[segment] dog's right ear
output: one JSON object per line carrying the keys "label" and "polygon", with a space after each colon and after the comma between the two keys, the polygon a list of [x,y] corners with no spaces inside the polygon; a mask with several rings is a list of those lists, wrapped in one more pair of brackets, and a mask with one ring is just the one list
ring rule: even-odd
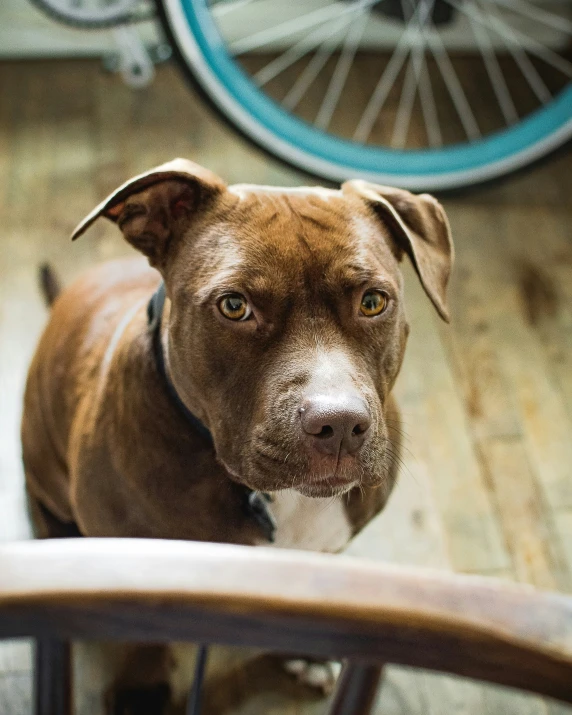
{"label": "dog's right ear", "polygon": [[99,216],[104,216],[117,223],[127,241],[147,256],[151,265],[161,268],[164,264],[172,239],[182,234],[195,214],[218,194],[223,193],[227,186],[217,175],[186,159],[175,159],[128,181],[109,196],[87,216],[83,220],[72,233],[72,240],[77,239]]}

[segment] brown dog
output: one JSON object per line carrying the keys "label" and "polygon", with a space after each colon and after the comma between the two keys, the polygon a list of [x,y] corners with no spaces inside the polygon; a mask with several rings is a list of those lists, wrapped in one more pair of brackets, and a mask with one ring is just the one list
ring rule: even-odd
{"label": "brown dog", "polygon": [[[150,537],[220,541],[247,544],[268,544],[269,534],[244,506],[242,486],[271,495],[270,511],[277,524],[275,545],[337,552],[384,506],[396,477],[398,414],[390,394],[402,361],[408,332],[399,262],[404,252],[410,257],[427,294],[443,318],[447,320],[446,289],[454,252],[444,211],[432,197],[351,180],[335,191],[318,188],[282,189],[244,185],[226,187],[220,178],[189,161],[178,159],[127,182],[95,209],[73,233],[77,239],[100,215],[117,223],[127,241],[147,256],[152,268],[138,260],[112,262],[90,271],[57,299],[29,373],[22,430],[25,470],[34,519],[39,535]],[[162,277],[167,296],[160,326],[159,352],[164,356],[166,376],[159,370],[146,308]],[[210,430],[211,439],[186,418],[188,410]]]}

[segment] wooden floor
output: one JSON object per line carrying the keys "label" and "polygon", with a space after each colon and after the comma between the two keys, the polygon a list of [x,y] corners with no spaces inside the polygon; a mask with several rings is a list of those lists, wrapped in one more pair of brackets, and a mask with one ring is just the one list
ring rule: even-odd
{"label": "wooden floor", "polygon": [[[441,325],[411,272],[407,270],[407,299],[412,328],[406,359],[397,387],[408,437],[400,482],[385,512],[358,537],[349,551],[373,558],[518,580],[548,589],[572,591],[572,206],[572,154],[500,185],[446,201],[458,252],[451,292],[452,326]],[[35,282],[38,262],[49,259],[67,281],[91,263],[130,252],[117,233],[101,222],[73,247],[67,238],[72,228],[101,198],[131,175],[178,155],[191,158],[236,183],[303,184],[306,179],[254,152],[213,119],[170,67],[162,67],[152,88],[135,93],[101,71],[97,62],[0,63],[0,540],[28,538],[18,434],[21,398],[27,365],[46,316]],[[572,711],[543,700],[469,682],[395,667],[389,669],[376,711],[381,715],[563,715]],[[313,715],[323,712],[324,702],[284,680],[267,662],[257,661],[245,667],[243,655],[221,650],[216,664],[226,687],[217,683],[213,713]],[[26,643],[0,645],[0,715],[27,715],[30,711],[30,649]],[[78,687],[81,715],[102,713],[96,685],[106,657],[78,648],[81,664]]]}

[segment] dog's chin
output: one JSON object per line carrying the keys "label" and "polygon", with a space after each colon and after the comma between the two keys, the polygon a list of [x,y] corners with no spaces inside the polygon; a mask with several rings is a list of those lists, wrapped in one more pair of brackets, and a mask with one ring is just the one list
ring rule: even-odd
{"label": "dog's chin", "polygon": [[303,496],[315,498],[334,497],[340,496],[348,492],[357,484],[357,480],[350,481],[333,477],[330,479],[324,479],[317,481],[310,481],[299,484],[294,487]]}

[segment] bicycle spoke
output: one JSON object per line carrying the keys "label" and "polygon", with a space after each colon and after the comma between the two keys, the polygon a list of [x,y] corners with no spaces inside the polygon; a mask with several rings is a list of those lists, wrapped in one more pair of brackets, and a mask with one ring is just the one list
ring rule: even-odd
{"label": "bicycle spoke", "polygon": [[289,91],[282,102],[283,106],[290,111],[294,110],[308,90],[335,51],[337,44],[332,43],[330,37],[322,43],[308,64]]}
{"label": "bicycle spoke", "polygon": [[443,145],[442,135],[438,119],[437,109],[432,88],[430,75],[425,58],[425,47],[420,51],[414,51],[412,54],[412,59],[414,63],[421,106],[428,142],[431,147],[437,147]]}
{"label": "bicycle spoke", "polygon": [[[426,14],[426,22],[419,26],[418,42],[414,44],[411,56],[415,73],[423,117],[428,142],[431,147],[442,146],[443,142],[430,76],[425,58],[426,42],[423,30],[429,24],[434,5],[434,0],[430,0],[431,5]],[[400,0],[405,13],[405,2],[408,2],[409,15],[413,14],[415,8],[413,0]]]}
{"label": "bicycle spoke", "polygon": [[480,138],[481,134],[476,119],[468,101],[460,81],[449,56],[438,32],[432,28],[423,32],[426,42],[430,49],[434,57],[442,77],[456,110],[466,135],[469,140],[474,141]]}
{"label": "bicycle spoke", "polygon": [[364,16],[356,20],[350,27],[339,58],[325,95],[315,121],[315,125],[325,131],[329,125],[333,114],[337,106],[356,52],[369,18],[369,11],[364,13]]}
{"label": "bicycle spoke", "polygon": [[[391,145],[397,148],[405,148],[412,112],[417,91],[419,92],[423,117],[429,141],[433,145],[441,144],[441,135],[439,126],[429,78],[425,73],[425,65],[424,60],[425,48],[424,39],[421,33],[422,26],[418,20],[413,37],[411,54],[404,81],[395,121]],[[409,0],[400,0],[404,16],[408,16],[408,22],[412,18],[415,10],[414,3]],[[428,1],[425,16],[425,21],[431,15],[434,4],[433,0]]]}
{"label": "bicycle spoke", "polygon": [[395,50],[383,73],[378,82],[354,132],[353,139],[356,141],[365,143],[370,135],[374,124],[381,111],[407,56],[409,52],[409,45],[404,45]]}
{"label": "bicycle spoke", "polygon": [[559,31],[563,31],[572,34],[572,21],[566,18],[537,7],[521,0],[495,0],[495,4],[502,5],[518,14],[525,16],[537,22],[539,22]]}
{"label": "bicycle spoke", "polygon": [[344,28],[349,22],[350,26],[354,19],[350,16],[345,16],[335,21],[331,20],[307,35],[294,45],[262,68],[253,77],[259,86],[262,86],[282,72],[285,69],[314,49],[318,45],[324,42],[328,43],[334,35]]}
{"label": "bicycle spoke", "polygon": [[[507,31],[507,37],[503,38],[504,44],[539,101],[544,104],[551,100],[552,96],[550,91],[529,58],[522,49],[517,39],[513,33]],[[488,7],[486,11],[496,15],[497,10],[491,7],[496,3],[487,2]]]}
{"label": "bicycle spoke", "polygon": [[253,2],[253,0],[225,0],[214,5],[212,9],[213,16],[219,19],[229,13],[233,11],[241,8]]}
{"label": "bicycle spoke", "polygon": [[502,37],[506,37],[513,33],[517,38],[527,49],[530,53],[535,55],[551,66],[560,71],[568,77],[572,79],[572,63],[557,54],[544,45],[525,34],[515,28],[510,28],[503,21],[498,18],[482,17],[474,12],[473,8],[463,3],[456,0],[445,0],[454,8],[493,30]]}
{"label": "bicycle spoke", "polygon": [[424,65],[419,81],[419,93],[427,136],[429,145],[434,148],[443,146],[443,139],[441,129],[439,123],[437,109],[432,88],[430,76],[428,69]]}
{"label": "bicycle spoke", "polygon": [[[481,55],[495,95],[499,104],[502,114],[507,125],[514,124],[518,119],[518,114],[513,102],[503,74],[498,61],[491,41],[486,29],[481,24],[474,22],[472,16],[468,16],[474,36]],[[476,4],[473,7],[475,12],[479,13],[479,17],[482,15]]]}
{"label": "bicycle spoke", "polygon": [[370,135],[376,120],[380,113],[400,71],[410,51],[411,39],[418,26],[413,24],[419,15],[422,7],[426,7],[419,2],[408,26],[398,42],[381,76],[359,121],[353,136],[354,141],[365,143]]}
{"label": "bicycle spoke", "polygon": [[394,129],[390,143],[393,148],[404,148],[409,128],[412,110],[417,90],[417,80],[412,58],[411,57],[408,63],[404,80],[397,112],[394,124]]}
{"label": "bicycle spoke", "polygon": [[380,0],[361,0],[340,9],[340,4],[335,2],[325,7],[319,8],[302,16],[291,19],[260,31],[229,44],[229,49],[234,56],[239,55],[314,26],[332,19],[338,18],[358,12],[362,12],[380,2]]}

